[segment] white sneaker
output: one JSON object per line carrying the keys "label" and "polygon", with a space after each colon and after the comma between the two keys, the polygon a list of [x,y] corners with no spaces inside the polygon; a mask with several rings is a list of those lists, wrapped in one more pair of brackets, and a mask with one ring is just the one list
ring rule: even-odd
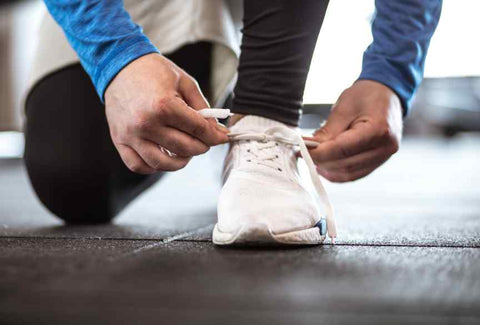
{"label": "white sneaker", "polygon": [[[218,245],[247,244],[287,244],[308,245],[321,244],[325,239],[327,231],[332,240],[336,235],[333,211],[302,137],[296,129],[276,121],[261,117],[249,115],[238,121],[231,129],[231,146],[225,161],[223,177],[224,183],[218,202],[218,221],[213,232],[213,242]],[[320,214],[313,198],[302,185],[298,172],[295,151],[298,147],[309,168],[311,178],[319,198],[326,211],[324,219]]]}

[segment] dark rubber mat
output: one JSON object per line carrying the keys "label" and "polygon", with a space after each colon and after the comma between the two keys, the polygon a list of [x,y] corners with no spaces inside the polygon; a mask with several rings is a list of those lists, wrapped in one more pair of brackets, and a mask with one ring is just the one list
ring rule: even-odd
{"label": "dark rubber mat", "polygon": [[326,184],[336,208],[339,231],[338,244],[296,249],[218,249],[210,243],[211,230],[216,218],[216,206],[222,157],[220,149],[197,159],[183,171],[169,175],[131,205],[112,225],[66,227],[40,205],[30,188],[21,160],[0,160],[0,228],[0,323],[11,324],[67,323],[72,324],[164,323],[293,324],[305,323],[362,324],[477,324],[480,320],[480,208],[479,137],[460,138],[450,141],[411,139],[405,141],[401,152],[370,177],[350,184]]}
{"label": "dark rubber mat", "polygon": [[231,324],[241,324],[247,321],[258,324],[268,321],[285,324],[289,322],[310,323],[329,320],[335,323],[349,323],[355,319],[359,324],[382,323],[430,323],[441,324],[478,321],[480,316],[480,250],[472,248],[449,248],[329,246],[299,249],[219,249],[209,243],[187,242],[158,243],[124,240],[61,240],[1,239],[0,263],[9,266],[0,268],[0,319],[18,322],[36,319],[37,323],[71,321],[79,323],[95,320],[100,323],[191,322],[227,322]]}

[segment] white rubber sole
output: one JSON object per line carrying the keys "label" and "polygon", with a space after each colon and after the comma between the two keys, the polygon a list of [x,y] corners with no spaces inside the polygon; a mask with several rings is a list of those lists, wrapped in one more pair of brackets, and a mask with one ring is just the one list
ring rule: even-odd
{"label": "white rubber sole", "polygon": [[318,245],[323,243],[327,235],[321,235],[321,231],[318,227],[314,227],[307,229],[278,234],[274,234],[268,226],[268,225],[261,223],[253,223],[251,224],[245,224],[235,232],[223,232],[219,230],[218,224],[216,224],[213,231],[212,240],[214,244],[219,245],[272,245],[276,246],[287,245]]}

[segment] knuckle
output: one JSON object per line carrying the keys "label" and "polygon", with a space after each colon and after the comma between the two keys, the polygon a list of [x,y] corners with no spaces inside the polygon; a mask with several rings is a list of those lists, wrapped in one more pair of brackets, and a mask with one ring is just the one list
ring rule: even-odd
{"label": "knuckle", "polygon": [[381,127],[379,131],[379,135],[382,139],[389,140],[392,138],[392,134],[390,128],[388,127]]}
{"label": "knuckle", "polygon": [[187,166],[187,165],[189,161],[190,160],[184,160],[180,161],[180,162],[178,166],[178,169],[176,170],[182,169]]}
{"label": "knuckle", "polygon": [[165,138],[163,144],[164,148],[178,155],[182,155],[185,154],[186,151],[182,143],[175,140],[176,139],[171,139]]}
{"label": "knuckle", "polygon": [[383,124],[379,126],[378,125],[376,132],[376,138],[380,140],[386,141],[390,141],[394,136],[388,124]]}
{"label": "knuckle", "polygon": [[131,125],[127,126],[128,131],[132,132],[140,131],[144,131],[150,128],[150,119],[148,115],[144,112],[139,111],[134,114],[134,116]]}
{"label": "knuckle", "polygon": [[206,124],[198,123],[194,125],[191,132],[192,132],[192,135],[196,137],[200,137],[206,134],[207,129],[205,125]]}
{"label": "knuckle", "polygon": [[358,167],[358,166],[351,164],[347,165],[346,164],[343,168],[343,170],[344,174],[349,175],[351,175]]}
{"label": "knuckle", "polygon": [[152,168],[157,171],[161,171],[165,170],[165,166],[164,166],[163,162],[156,160],[153,164]]}
{"label": "knuckle", "polygon": [[390,154],[392,155],[398,152],[400,148],[400,145],[398,140],[394,138],[391,140],[390,147]]}
{"label": "knuckle", "polygon": [[115,145],[118,144],[122,144],[124,141],[123,142],[124,138],[122,135],[126,132],[120,132],[116,130],[111,130],[110,132],[110,136],[112,140],[112,141]]}
{"label": "knuckle", "polygon": [[180,150],[179,151],[180,154],[181,152],[181,156],[186,157],[190,157],[200,154],[199,149],[191,146],[182,144],[182,146]]}
{"label": "knuckle", "polygon": [[186,77],[187,82],[186,83],[186,87],[191,90],[193,90],[199,88],[199,84],[198,83],[194,78],[187,74]]}
{"label": "knuckle", "polygon": [[179,143],[180,149],[180,150],[184,155],[182,156],[186,157],[190,157],[202,154],[208,151],[209,147],[195,139],[191,138],[190,140],[183,142]]}
{"label": "knuckle", "polygon": [[198,155],[199,154],[203,154],[209,151],[210,149],[211,148],[205,145],[201,147],[200,148]]}
{"label": "knuckle", "polygon": [[344,146],[343,145],[339,145],[338,148],[338,150],[340,158],[346,158],[352,155],[351,154],[351,153],[349,149],[348,149]]}
{"label": "knuckle", "polygon": [[186,144],[182,143],[178,143],[177,146],[177,151],[175,151],[175,153],[183,157],[190,157],[198,154],[198,151],[194,148]]}
{"label": "knuckle", "polygon": [[384,125],[380,127],[379,126],[377,133],[377,139],[382,143],[388,148],[387,152],[391,155],[392,155],[398,151],[400,146],[399,141],[397,137],[390,127],[388,125]]}
{"label": "knuckle", "polygon": [[141,150],[139,151],[143,153],[141,155],[143,159],[150,167],[156,171],[158,171],[162,170],[162,165],[163,163],[161,159],[154,153],[148,150]]}
{"label": "knuckle", "polygon": [[167,116],[170,111],[170,108],[175,98],[174,96],[165,96],[154,99],[152,106],[156,116],[158,117]]}
{"label": "knuckle", "polygon": [[142,165],[137,163],[130,163],[128,164],[127,165],[128,169],[135,173],[142,174],[146,173]]}

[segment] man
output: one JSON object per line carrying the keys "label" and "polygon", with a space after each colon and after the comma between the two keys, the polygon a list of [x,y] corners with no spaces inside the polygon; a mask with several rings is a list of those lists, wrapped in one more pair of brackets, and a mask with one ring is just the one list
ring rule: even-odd
{"label": "man", "polygon": [[[438,22],[441,8],[441,0],[376,1],[376,14],[372,28],[374,41],[365,52],[362,72],[358,80],[342,94],[334,106],[326,124],[309,139],[319,144],[307,150],[295,131],[300,116],[303,92],[311,59],[328,1],[245,0],[243,11],[243,35],[232,109],[235,114],[229,121],[230,130],[202,117],[197,111],[210,107],[200,88],[215,102],[220,102],[233,74],[229,59],[235,51],[227,5],[221,0],[137,2],[126,3],[129,12],[140,20],[164,55],[158,53],[157,48],[132,20],[120,1],[46,1],[47,7],[64,32],[80,61],[69,62],[49,48],[39,53],[48,53],[39,70],[57,55],[56,63],[35,82],[27,99],[26,162],[31,181],[40,199],[54,213],[69,223],[108,222],[128,203],[157,180],[163,172],[181,169],[195,156],[205,153],[210,147],[231,141],[231,147],[225,162],[224,185],[218,203],[218,221],[212,237],[215,243],[224,245],[242,243],[271,242],[281,244],[319,244],[325,239],[325,222],[320,216],[311,197],[300,183],[296,171],[296,148],[298,144],[311,169],[314,161],[318,173],[335,182],[351,181],[368,175],[398,150],[402,128],[402,116],[408,113],[412,98],[420,82],[428,44]],[[333,214],[317,177],[311,177],[327,207],[326,214],[330,238],[335,236]],[[52,47],[60,41],[52,24],[43,31],[45,43]]]}

